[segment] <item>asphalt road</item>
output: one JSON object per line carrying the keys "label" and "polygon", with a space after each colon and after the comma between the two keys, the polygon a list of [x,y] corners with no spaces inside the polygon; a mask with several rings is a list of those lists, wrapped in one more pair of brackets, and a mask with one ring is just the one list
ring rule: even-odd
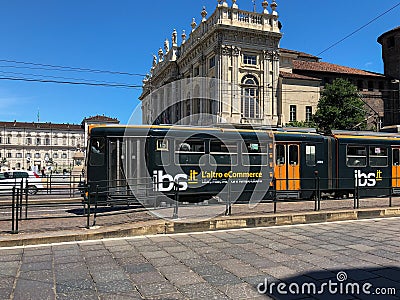
{"label": "asphalt road", "polygon": [[[0,248],[0,299],[238,299],[327,299],[400,299],[400,218],[382,219],[236,230],[127,238],[26,247]],[[266,291],[269,295],[259,294]]]}

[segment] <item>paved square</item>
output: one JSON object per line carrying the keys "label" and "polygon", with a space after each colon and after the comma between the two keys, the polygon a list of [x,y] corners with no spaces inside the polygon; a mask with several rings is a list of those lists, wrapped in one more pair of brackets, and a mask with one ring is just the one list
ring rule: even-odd
{"label": "paved square", "polygon": [[[40,299],[272,299],[400,299],[400,218],[383,219],[235,230],[116,239],[26,247],[0,248],[0,298],[17,300]],[[370,295],[354,290],[346,290],[347,283],[347,288],[364,287],[368,283]],[[325,285],[334,282],[338,288],[335,294]],[[268,295],[260,294],[258,290],[265,290]],[[317,291],[311,290],[314,285]]]}

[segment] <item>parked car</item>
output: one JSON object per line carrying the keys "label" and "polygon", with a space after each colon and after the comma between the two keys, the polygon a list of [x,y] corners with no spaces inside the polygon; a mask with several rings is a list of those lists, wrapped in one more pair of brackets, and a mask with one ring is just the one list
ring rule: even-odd
{"label": "parked car", "polygon": [[37,193],[39,189],[43,188],[42,180],[38,174],[33,171],[22,171],[20,170],[16,171],[12,170],[14,171],[0,172],[0,193],[10,193],[15,185],[19,188],[22,180],[25,189],[25,182],[28,181],[27,189],[28,187],[28,193],[32,195]]}

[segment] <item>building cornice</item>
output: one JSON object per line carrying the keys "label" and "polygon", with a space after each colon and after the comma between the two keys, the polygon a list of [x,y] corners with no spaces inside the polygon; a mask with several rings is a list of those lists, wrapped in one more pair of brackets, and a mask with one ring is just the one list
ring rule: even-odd
{"label": "building cornice", "polygon": [[36,130],[54,130],[65,131],[63,130],[71,131],[75,130],[78,131],[82,131],[81,125],[75,124],[68,124],[50,123],[52,122],[46,123],[24,122],[16,122],[18,121],[10,122],[6,122],[2,121],[1,123],[0,121],[0,128],[11,129],[15,129]]}

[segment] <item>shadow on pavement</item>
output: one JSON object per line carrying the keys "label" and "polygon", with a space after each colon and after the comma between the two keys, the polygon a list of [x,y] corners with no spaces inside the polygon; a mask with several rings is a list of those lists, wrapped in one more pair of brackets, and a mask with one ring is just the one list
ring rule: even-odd
{"label": "shadow on pavement", "polygon": [[[106,213],[121,212],[135,210],[135,211],[139,211],[143,210],[143,206],[132,206],[122,205],[120,206],[101,206],[96,208],[96,213],[99,214]],[[68,213],[78,215],[86,215],[86,213],[85,209],[81,208],[74,208],[76,209],[72,209],[65,211]],[[92,215],[95,211],[95,209],[93,206],[90,211]]]}

